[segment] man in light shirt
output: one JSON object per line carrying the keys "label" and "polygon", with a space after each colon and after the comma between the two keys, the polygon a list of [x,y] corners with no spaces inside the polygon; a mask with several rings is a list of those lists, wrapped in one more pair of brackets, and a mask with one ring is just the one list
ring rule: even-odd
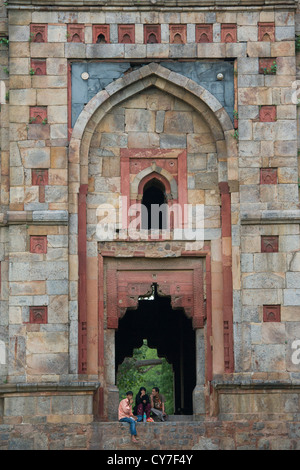
{"label": "man in light shirt", "polygon": [[132,410],[133,396],[133,392],[129,390],[126,394],[126,398],[122,400],[121,401],[119,405],[118,415],[120,423],[121,422],[128,422],[130,425],[130,431],[132,442],[136,442],[140,439],[137,438],[136,424],[136,420],[137,418],[133,415]]}

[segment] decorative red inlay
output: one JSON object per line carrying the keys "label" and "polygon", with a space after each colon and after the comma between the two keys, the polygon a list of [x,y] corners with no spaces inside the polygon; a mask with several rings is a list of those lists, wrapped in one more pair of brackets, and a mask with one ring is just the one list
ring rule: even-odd
{"label": "decorative red inlay", "polygon": [[84,42],[84,25],[82,24],[68,24],[67,27],[67,38],[68,42],[76,42],[80,43]]}
{"label": "decorative red inlay", "polygon": [[211,24],[199,24],[197,25],[196,26],[196,43],[209,43],[213,42],[213,25]]}
{"label": "decorative red inlay", "polygon": [[88,188],[88,185],[81,185],[79,189],[78,206],[78,262],[79,278],[80,280],[78,290],[79,288],[78,301],[79,306],[78,343],[78,349],[79,353],[78,362],[78,369],[79,373],[86,373],[87,369],[87,290],[87,242],[86,225],[87,221],[86,216],[86,200]]}
{"label": "decorative red inlay", "polygon": [[277,169],[275,168],[261,168],[260,173],[260,184],[277,184]]}
{"label": "decorative red inlay", "polygon": [[261,58],[263,59],[259,59],[259,73],[262,74],[276,74],[276,59],[274,58]]}
{"label": "decorative red inlay", "polygon": [[48,185],[48,170],[46,169],[32,169],[32,185],[43,186]]}
{"label": "decorative red inlay", "polygon": [[[168,281],[166,282],[166,270],[155,269],[155,281],[157,284],[157,291],[159,295],[171,297],[171,304],[173,309],[183,308],[187,317],[192,319],[194,328],[204,328],[205,317],[203,289],[203,269],[201,263],[196,262],[191,265],[189,270],[173,270],[167,272]],[[146,268],[140,271],[117,269],[113,262],[107,270],[107,275],[106,279],[107,289],[107,328],[118,329],[118,321],[126,312],[127,308],[137,308],[139,297],[148,294],[152,293],[153,277],[153,270],[149,270],[147,261],[140,258],[140,263]]]}
{"label": "decorative red inlay", "polygon": [[160,43],[161,41],[161,30],[160,25],[144,25],[144,43],[149,44],[156,43]]}
{"label": "decorative red inlay", "polygon": [[265,105],[267,106],[261,106],[260,110],[259,111],[259,116],[260,122],[275,122],[276,120],[276,106],[274,105],[269,105],[271,106]]}
{"label": "decorative red inlay", "polygon": [[263,305],[263,321],[266,322],[280,322],[281,320],[281,310],[280,305]]}
{"label": "decorative red inlay", "polygon": [[30,309],[30,323],[37,324],[46,324],[47,322],[47,306],[31,306]]}
{"label": "decorative red inlay", "polygon": [[47,121],[47,107],[35,106],[34,107],[30,107],[30,124],[45,124]]}
{"label": "decorative red inlay", "polygon": [[92,26],[93,36],[93,43],[105,44],[110,42],[110,30],[109,25],[94,25]]}
{"label": "decorative red inlay", "polygon": [[45,186],[48,185],[48,170],[46,169],[32,169],[32,185],[40,186],[39,187],[39,202],[43,203],[44,201],[45,203]]}
{"label": "decorative red inlay", "polygon": [[39,253],[39,254],[43,253],[47,253],[47,237],[46,235],[44,236],[30,236],[30,252],[33,253]]}
{"label": "decorative red inlay", "polygon": [[187,26],[178,24],[179,25],[171,25],[169,26],[170,36],[170,43],[175,44],[185,44],[187,39]]}
{"label": "decorative red inlay", "polygon": [[135,42],[135,26],[134,24],[132,25],[118,25],[118,42],[121,43],[130,44],[134,44]]}
{"label": "decorative red inlay", "polygon": [[222,24],[221,27],[221,42],[224,43],[233,43],[237,42],[237,25],[235,24]]}
{"label": "decorative red inlay", "polygon": [[30,41],[33,42],[43,43],[47,42],[47,24],[31,24],[30,27]]}
{"label": "decorative red inlay", "polygon": [[277,236],[261,236],[261,251],[262,253],[271,252],[271,253],[278,252],[278,241],[279,237]]}
{"label": "decorative red inlay", "polygon": [[275,40],[275,22],[265,23],[260,22],[259,24],[258,22],[258,41],[269,41],[274,42]]}
{"label": "decorative red inlay", "polygon": [[46,59],[31,59],[31,68],[34,72],[35,75],[46,75]]}

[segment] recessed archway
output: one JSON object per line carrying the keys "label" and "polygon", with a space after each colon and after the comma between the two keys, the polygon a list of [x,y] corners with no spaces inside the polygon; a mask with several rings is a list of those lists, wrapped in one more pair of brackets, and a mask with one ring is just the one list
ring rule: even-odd
{"label": "recessed archway", "polygon": [[[233,128],[230,118],[218,100],[206,90],[191,80],[156,64],[150,64],[128,74],[112,83],[94,97],[86,106],[78,118],[73,130],[69,148],[70,202],[70,212],[73,216],[77,211],[77,198],[79,193],[78,213],[79,211],[78,246],[79,272],[80,276],[78,293],[79,313],[79,372],[86,370],[91,374],[97,374],[107,390],[102,393],[109,395],[111,386],[115,383],[106,361],[111,349],[105,345],[113,345],[114,331],[118,324],[120,304],[116,304],[116,295],[103,301],[103,259],[98,266],[97,252],[97,240],[90,237],[87,256],[87,227],[86,200],[88,189],[89,150],[94,133],[101,120],[115,107],[124,101],[152,87],[183,101],[194,109],[206,123],[215,142],[218,161],[222,162],[222,181],[218,183],[221,194],[222,228],[222,237],[227,237],[223,246],[221,236],[218,240],[219,256],[222,255],[222,274],[224,282],[220,283],[219,266],[212,265],[212,277],[217,272],[219,283],[213,284],[211,289],[212,307],[215,308],[210,327],[214,326],[214,349],[211,360],[213,370],[217,373],[233,370],[232,311],[231,260],[230,229],[230,198],[228,182],[237,180],[237,142],[232,138]],[[198,311],[198,303],[194,302],[193,326],[198,329],[197,334],[203,346],[203,314]],[[199,391],[204,383],[201,374],[197,373],[199,380]],[[98,293],[90,287],[98,284],[101,288]],[[86,338],[90,335],[94,339],[88,344]],[[172,303],[178,300],[174,292]],[[215,184],[217,189],[218,179],[217,173]],[[183,252],[188,254],[190,249],[186,248]],[[193,295],[199,295],[196,288]],[[187,296],[185,310],[190,296]],[[138,248],[136,256],[141,256]]]}
{"label": "recessed archway", "polygon": [[119,321],[119,326],[115,336],[115,346],[116,370],[126,357],[132,356],[134,348],[140,348],[145,338],[150,348],[155,348],[159,357],[165,357],[172,366],[174,374],[174,414],[193,414],[193,392],[196,385],[196,354],[195,331],[192,326],[192,322],[185,314],[183,309],[174,310],[171,305],[170,297],[158,295],[157,285],[153,283],[153,295],[151,299],[140,298],[137,309],[128,309],[124,316]]}

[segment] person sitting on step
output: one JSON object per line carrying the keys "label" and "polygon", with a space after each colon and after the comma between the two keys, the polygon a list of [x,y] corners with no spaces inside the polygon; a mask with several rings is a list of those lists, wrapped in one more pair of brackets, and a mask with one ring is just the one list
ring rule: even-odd
{"label": "person sitting on step", "polygon": [[139,390],[138,394],[136,396],[134,411],[134,414],[138,416],[138,421],[143,419],[144,412],[146,415],[146,419],[150,419],[151,407],[149,396],[146,393],[146,388],[142,386]]}
{"label": "person sitting on step", "polygon": [[137,438],[136,424],[136,420],[137,418],[133,416],[132,410],[133,396],[133,392],[129,390],[126,394],[126,398],[120,401],[118,412],[118,417],[120,422],[126,422],[130,424],[130,431],[132,442],[136,442],[140,439]]}
{"label": "person sitting on step", "polygon": [[167,416],[165,412],[165,396],[159,393],[159,388],[157,387],[153,387],[151,397],[150,395],[151,403],[151,412],[156,416],[162,421],[165,421]]}

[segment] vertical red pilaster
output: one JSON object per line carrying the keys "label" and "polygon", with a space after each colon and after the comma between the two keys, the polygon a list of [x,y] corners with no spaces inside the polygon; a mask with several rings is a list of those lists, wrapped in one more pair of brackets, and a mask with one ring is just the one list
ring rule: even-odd
{"label": "vertical red pilaster", "polygon": [[72,77],[71,75],[72,71],[72,67],[70,62],[68,62],[68,67],[67,72],[68,76],[67,81],[67,85],[68,105],[68,118],[67,116],[68,124],[68,139],[70,140],[72,132]]}
{"label": "vertical red pilaster", "polygon": [[212,369],[212,308],[211,293],[212,295],[211,288],[211,256],[209,252],[206,257],[206,310],[207,340],[206,363],[206,382],[210,382],[213,378]]}
{"label": "vertical red pilaster", "polygon": [[232,269],[232,251],[231,228],[231,198],[229,190],[229,186],[227,182],[221,182],[219,185],[221,196],[221,216],[222,238],[222,251],[223,273],[223,320],[224,342],[224,369],[226,373],[234,372],[233,330],[233,292]]}
{"label": "vertical red pilaster", "polygon": [[79,314],[78,339],[78,345],[79,349],[78,354],[78,372],[82,374],[87,373],[87,264],[86,255],[87,257],[86,246],[86,200],[88,185],[81,185],[79,191],[78,214],[78,246],[79,268],[79,285],[78,292]]}

